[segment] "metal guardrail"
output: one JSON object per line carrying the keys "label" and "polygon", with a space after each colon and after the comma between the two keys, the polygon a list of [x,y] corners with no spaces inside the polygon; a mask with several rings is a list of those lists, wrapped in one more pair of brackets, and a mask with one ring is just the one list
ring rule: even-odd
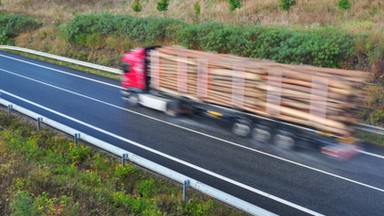
{"label": "metal guardrail", "polygon": [[359,125],[355,126],[356,129],[368,132],[377,134],[382,135],[384,135],[384,128],[379,127],[366,124],[357,124]]}
{"label": "metal guardrail", "polygon": [[122,157],[122,161],[128,160],[132,162],[176,181],[183,184],[184,194],[187,186],[191,187],[214,198],[246,212],[252,215],[277,215],[273,213],[224,192],[184,175],[139,156],[94,137],[46,117],[24,108],[16,105],[4,99],[0,98],[0,103],[8,108],[8,112],[15,110],[34,119],[36,119],[38,127],[43,123],[73,136],[75,142],[82,140],[87,143],[91,144],[120,157]]}
{"label": "metal guardrail", "polygon": [[121,70],[114,68],[112,68],[95,64],[87,62],[77,60],[69,58],[51,54],[33,50],[25,48],[17,47],[14,46],[0,45],[0,49],[5,49],[23,52],[32,54],[40,56],[57,60],[78,65],[90,68],[104,71],[116,74],[121,74]]}

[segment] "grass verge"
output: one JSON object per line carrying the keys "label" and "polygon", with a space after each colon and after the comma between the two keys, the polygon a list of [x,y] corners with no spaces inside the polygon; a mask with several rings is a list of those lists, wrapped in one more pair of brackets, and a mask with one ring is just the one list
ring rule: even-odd
{"label": "grass verge", "polygon": [[122,167],[117,158],[103,152],[94,149],[84,144],[75,145],[69,138],[48,129],[35,130],[35,126],[26,123],[16,116],[12,116],[0,109],[0,215],[152,215],[244,215],[243,213],[192,190],[188,192],[187,202],[182,202],[182,186],[159,176],[155,175],[132,164]]}
{"label": "grass verge", "polygon": [[360,139],[366,141],[364,142],[373,143],[382,146],[384,146],[384,137],[383,135],[375,134],[363,131],[356,131],[356,137]]}

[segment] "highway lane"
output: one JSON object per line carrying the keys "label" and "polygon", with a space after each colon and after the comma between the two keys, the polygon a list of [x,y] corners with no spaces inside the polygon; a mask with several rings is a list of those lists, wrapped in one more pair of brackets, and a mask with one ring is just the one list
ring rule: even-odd
{"label": "highway lane", "polygon": [[[186,161],[237,181],[241,183],[279,197],[290,202],[323,214],[332,215],[359,215],[363,214],[378,215],[383,209],[383,191],[379,190],[384,188],[383,177],[383,160],[363,155],[347,163],[330,159],[316,152],[287,152],[270,146],[266,147],[248,140],[234,137],[216,124],[201,118],[197,121],[184,117],[176,119],[172,119],[160,113],[140,108],[127,110],[126,105],[120,98],[118,82],[86,74],[65,68],[9,54],[12,58],[21,59],[25,62],[4,57],[4,53],[0,52],[0,88],[11,93],[93,125],[97,127]],[[137,152],[159,163],[165,164],[185,174],[200,176],[202,182],[212,182],[213,186],[218,185],[228,192],[239,196],[271,211],[281,214],[299,213],[291,207],[254,194],[220,180],[214,179],[183,166],[175,164],[135,148],[122,141],[64,119],[60,119],[71,125],[92,133],[112,143]],[[6,99],[25,106],[54,118],[58,117],[46,111],[21,101],[12,96],[2,94]],[[112,86],[73,76],[43,67],[66,71],[117,86]],[[176,127],[171,124],[191,128],[205,134],[200,134]],[[141,116],[147,114],[150,118]]]}

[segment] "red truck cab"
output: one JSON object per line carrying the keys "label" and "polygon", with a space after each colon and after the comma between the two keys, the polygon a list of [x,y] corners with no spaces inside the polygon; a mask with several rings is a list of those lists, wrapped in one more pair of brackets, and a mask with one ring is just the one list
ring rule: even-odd
{"label": "red truck cab", "polygon": [[146,48],[136,48],[129,52],[124,54],[122,57],[122,69],[124,73],[122,80],[122,85],[127,91],[138,92],[147,91],[147,86],[146,79],[147,81],[146,62]]}

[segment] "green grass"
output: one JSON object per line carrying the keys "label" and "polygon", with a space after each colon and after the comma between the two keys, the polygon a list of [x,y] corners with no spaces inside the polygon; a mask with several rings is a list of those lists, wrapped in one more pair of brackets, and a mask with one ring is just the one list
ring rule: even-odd
{"label": "green grass", "polygon": [[372,143],[379,145],[384,146],[384,135],[375,134],[367,132],[361,131],[356,131],[356,137],[362,140],[367,142]]}
{"label": "green grass", "polygon": [[191,189],[188,190],[187,202],[182,202],[182,186],[165,178],[158,176],[129,163],[122,167],[119,159],[109,154],[99,151],[81,143],[76,145],[68,138],[47,129],[35,130],[36,126],[27,124],[14,116],[10,116],[0,109],[0,212],[5,215],[151,215],[244,215],[244,213],[229,207]]}

